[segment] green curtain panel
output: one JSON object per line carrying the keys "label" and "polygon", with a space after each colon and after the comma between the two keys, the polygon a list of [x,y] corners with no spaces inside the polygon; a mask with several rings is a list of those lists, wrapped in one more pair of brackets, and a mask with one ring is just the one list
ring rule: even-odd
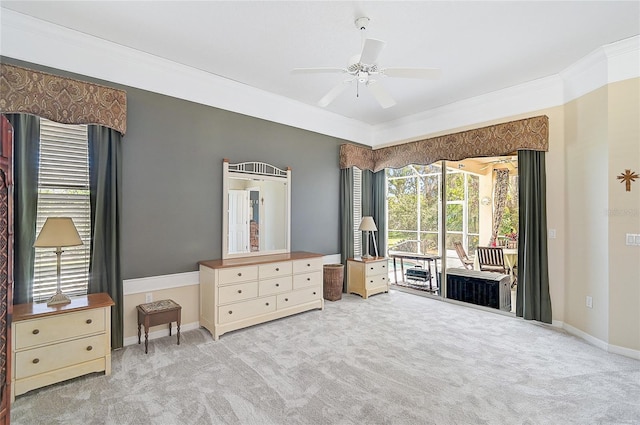
{"label": "green curtain panel", "polygon": [[36,224],[38,189],[38,177],[40,142],[40,117],[26,114],[5,114],[14,129],[14,267],[14,291],[13,300],[14,304],[29,303],[33,301],[33,289],[35,249],[33,247],[36,237]]}
{"label": "green curtain panel", "polygon": [[384,169],[373,174],[373,199],[372,214],[376,223],[378,230],[376,233],[376,238],[378,246],[378,252],[380,256],[386,256],[387,248],[387,242],[386,238],[387,232],[386,190],[387,190],[386,170]]}
{"label": "green curtain panel", "polygon": [[[354,226],[353,219],[353,184],[354,186],[353,168],[340,169],[340,230],[341,252],[341,261],[346,267],[347,259],[354,256],[354,247],[353,230]],[[343,292],[346,292],[346,279],[343,280]]]}
{"label": "green curtain panel", "polygon": [[120,248],[121,194],[122,184],[121,135],[117,130],[91,124],[88,128],[90,180],[91,224],[91,247],[89,271],[89,293],[107,292],[116,303],[112,310],[112,321],[111,325],[112,349],[123,347],[123,286],[121,277]]}
{"label": "green curtain panel", "polygon": [[552,311],[549,290],[547,239],[546,194],[545,153],[537,151],[518,151],[519,185],[519,234],[517,300],[516,315],[525,319],[548,323],[552,323]]}

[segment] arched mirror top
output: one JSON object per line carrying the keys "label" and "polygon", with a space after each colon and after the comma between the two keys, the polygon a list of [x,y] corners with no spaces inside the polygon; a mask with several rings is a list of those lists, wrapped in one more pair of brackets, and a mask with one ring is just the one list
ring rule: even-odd
{"label": "arched mirror top", "polygon": [[245,162],[232,164],[226,158],[223,162],[223,259],[285,253],[290,253],[290,220],[291,168],[284,169],[262,162]]}

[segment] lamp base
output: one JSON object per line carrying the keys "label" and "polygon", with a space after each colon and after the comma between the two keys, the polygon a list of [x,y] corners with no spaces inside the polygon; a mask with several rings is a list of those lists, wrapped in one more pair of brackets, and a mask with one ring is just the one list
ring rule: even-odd
{"label": "lamp base", "polygon": [[58,292],[50,298],[47,302],[47,306],[58,305],[63,304],[67,304],[71,303],[71,301],[69,297],[61,292]]}
{"label": "lamp base", "polygon": [[368,259],[375,258],[372,255],[366,254],[364,255],[363,255],[360,257],[364,259]]}

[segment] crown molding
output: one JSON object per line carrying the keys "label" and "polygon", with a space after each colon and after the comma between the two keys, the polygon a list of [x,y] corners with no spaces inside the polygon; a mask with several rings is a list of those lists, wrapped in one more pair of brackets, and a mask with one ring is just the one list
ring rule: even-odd
{"label": "crown molding", "polygon": [[[0,55],[142,89],[354,142],[375,148],[423,138],[433,134],[502,118],[562,105],[610,83],[640,76],[640,35],[600,47],[558,74],[461,101],[386,123],[374,126],[268,92],[187,66],[27,16],[4,8],[0,8],[1,37]],[[123,63],[136,65],[124,67]]]}
{"label": "crown molding", "polygon": [[[6,9],[1,8],[1,32],[0,55],[63,70],[182,99],[347,140],[365,144],[371,144],[371,130],[370,125],[309,105],[200,70],[50,23]],[[122,64],[136,64],[127,66]]]}

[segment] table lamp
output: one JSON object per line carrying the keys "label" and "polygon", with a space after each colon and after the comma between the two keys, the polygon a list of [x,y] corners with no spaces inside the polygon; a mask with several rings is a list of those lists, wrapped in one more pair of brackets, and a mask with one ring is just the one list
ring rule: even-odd
{"label": "table lamp", "polygon": [[[364,245],[364,253],[361,258],[373,258],[369,253],[369,233],[378,230],[372,216],[363,216],[358,231],[366,231],[366,241]],[[375,239],[375,235],[373,239],[374,243],[374,247],[376,251],[376,257],[377,255],[377,247]]]}
{"label": "table lamp", "polygon": [[83,244],[72,219],[68,217],[48,217],[35,242],[33,247],[44,248],[56,248],[57,262],[57,292],[47,302],[48,306],[60,304],[66,304],[71,302],[68,296],[62,293],[60,280],[61,270],[61,261],[62,247],[78,246]]}

